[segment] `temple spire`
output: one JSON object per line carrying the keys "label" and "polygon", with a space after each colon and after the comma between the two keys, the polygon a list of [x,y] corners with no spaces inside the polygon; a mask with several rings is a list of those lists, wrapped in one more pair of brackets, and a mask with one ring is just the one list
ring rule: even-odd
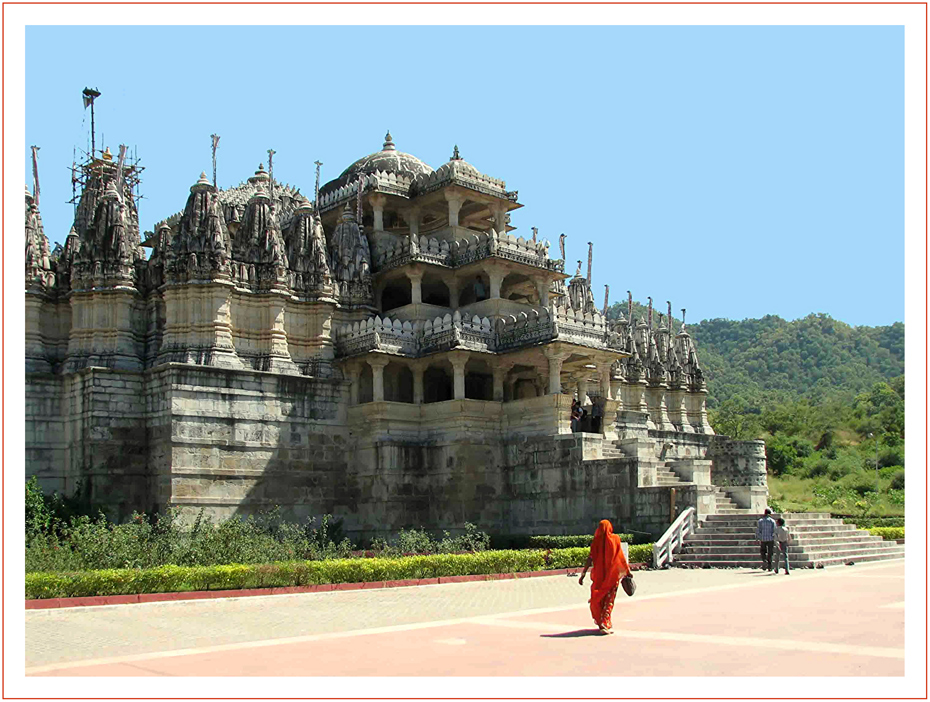
{"label": "temple spire", "polygon": [[592,277],[593,248],[593,243],[588,241],[589,249],[588,254],[587,277],[587,282],[590,287]]}

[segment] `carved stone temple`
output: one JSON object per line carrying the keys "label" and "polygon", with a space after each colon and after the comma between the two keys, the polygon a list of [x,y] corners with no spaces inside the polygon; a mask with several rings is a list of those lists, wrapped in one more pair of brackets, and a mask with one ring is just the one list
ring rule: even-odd
{"label": "carved stone temple", "polygon": [[[469,521],[492,533],[590,533],[599,519],[608,518],[621,528],[660,533],[683,507],[694,506],[701,518],[725,509],[762,509],[766,496],[764,444],[716,437],[706,417],[706,383],[691,336],[652,318],[607,320],[595,305],[590,273],[565,274],[564,250],[554,259],[548,241],[513,236],[509,213],[520,207],[516,191],[462,159],[456,146],[450,160],[435,169],[397,148],[389,133],[380,150],[355,162],[310,197],[273,179],[263,165],[240,186],[221,191],[204,175],[178,187],[180,211],[142,235],[128,166],[99,150],[86,164],[73,226],[63,245],[50,252],[37,204],[27,188],[25,199],[26,475],[37,475],[44,490],[71,494],[80,486],[120,519],[138,511],[179,507],[191,519],[201,508],[217,519],[279,506],[290,517],[335,513],[353,537],[371,537],[409,526],[456,530]],[[572,432],[571,405],[579,397],[587,415]]]}

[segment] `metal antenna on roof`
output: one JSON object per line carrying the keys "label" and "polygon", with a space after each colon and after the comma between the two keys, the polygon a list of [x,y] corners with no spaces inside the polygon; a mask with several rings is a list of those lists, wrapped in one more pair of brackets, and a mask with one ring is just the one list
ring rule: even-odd
{"label": "metal antenna on roof", "polygon": [[39,180],[38,175],[37,154],[40,148],[40,147],[33,145],[31,146],[34,183],[34,190],[33,195],[36,207],[39,207]]}
{"label": "metal antenna on roof", "polygon": [[213,179],[214,188],[217,189],[217,175],[216,154],[220,138],[221,137],[215,134],[211,134],[212,150]]}
{"label": "metal antenna on roof", "polygon": [[83,91],[83,100],[85,110],[89,105],[91,109],[91,157],[93,160],[95,148],[95,125],[94,104],[94,100],[102,94],[98,90],[85,87]]}

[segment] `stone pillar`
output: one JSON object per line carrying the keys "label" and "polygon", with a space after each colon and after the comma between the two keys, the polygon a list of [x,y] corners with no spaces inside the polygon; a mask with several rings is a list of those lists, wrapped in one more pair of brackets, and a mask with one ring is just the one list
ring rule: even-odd
{"label": "stone pillar", "polygon": [[459,305],[460,281],[454,278],[446,282],[449,290],[450,300],[450,307],[454,310],[458,309]]}
{"label": "stone pillar", "polygon": [[539,298],[539,305],[545,307],[549,307],[549,295],[550,281],[547,279],[537,281],[537,290]]}
{"label": "stone pillar", "polygon": [[419,207],[409,207],[405,213],[411,236],[419,236],[419,229],[420,211]]}
{"label": "stone pillar", "polygon": [[413,377],[413,404],[423,404],[424,396],[424,375],[425,369],[421,363],[413,363],[411,366]]}
{"label": "stone pillar", "polygon": [[353,364],[346,367],[346,373],[350,382],[349,391],[349,400],[350,406],[354,406],[358,404],[360,369],[354,364]]}
{"label": "stone pillar", "polygon": [[545,354],[549,363],[549,385],[548,394],[561,394],[561,379],[560,377],[562,364],[565,358],[567,358],[567,354],[548,351]]}
{"label": "stone pillar", "polygon": [[583,405],[587,394],[587,384],[588,382],[587,373],[581,373],[575,376],[576,384],[576,389],[578,396],[578,402]]}
{"label": "stone pillar", "polygon": [[368,196],[369,203],[371,204],[373,211],[373,227],[374,231],[383,231],[383,213],[387,198],[382,194],[375,194],[373,193]]}
{"label": "stone pillar", "polygon": [[609,400],[613,399],[611,388],[610,378],[611,364],[609,363],[599,363],[597,370],[599,379],[601,396],[605,400]]}
{"label": "stone pillar", "polygon": [[505,273],[494,268],[487,270],[490,282],[490,299],[499,299],[501,295],[501,286],[505,277]]}
{"label": "stone pillar", "polygon": [[423,276],[423,272],[415,269],[412,269],[407,272],[407,276],[411,284],[411,302],[417,304],[422,302],[422,294],[421,285]]}
{"label": "stone pillar", "polygon": [[269,320],[269,345],[267,349],[267,371],[292,374],[299,374],[299,370],[292,360],[289,352],[285,322],[287,296],[280,294],[274,294],[269,296],[266,308]]}
{"label": "stone pillar", "polygon": [[464,197],[457,193],[446,192],[445,196],[448,202],[448,208],[449,226],[459,226],[459,213],[464,203]]}
{"label": "stone pillar", "polygon": [[453,367],[454,391],[454,399],[465,399],[465,367],[469,356],[468,352],[450,352],[449,360]]}
{"label": "stone pillar", "polygon": [[503,402],[505,398],[504,387],[504,383],[507,372],[513,367],[512,363],[502,364],[501,364],[492,369],[493,377],[493,400],[496,401]]}
{"label": "stone pillar", "polygon": [[502,205],[492,205],[490,207],[492,218],[494,222],[494,228],[500,236],[506,234],[506,208]]}
{"label": "stone pillar", "polygon": [[373,402],[384,402],[384,369],[389,362],[389,359],[382,356],[369,356],[366,360],[372,369],[373,381]]}

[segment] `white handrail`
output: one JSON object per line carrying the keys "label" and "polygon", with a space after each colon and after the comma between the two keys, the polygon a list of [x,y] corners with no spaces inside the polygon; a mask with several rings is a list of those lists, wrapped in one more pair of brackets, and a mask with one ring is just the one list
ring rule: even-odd
{"label": "white handrail", "polygon": [[662,536],[653,545],[653,568],[662,568],[673,561],[673,553],[681,549],[685,537],[695,531],[696,511],[692,506],[682,512]]}

